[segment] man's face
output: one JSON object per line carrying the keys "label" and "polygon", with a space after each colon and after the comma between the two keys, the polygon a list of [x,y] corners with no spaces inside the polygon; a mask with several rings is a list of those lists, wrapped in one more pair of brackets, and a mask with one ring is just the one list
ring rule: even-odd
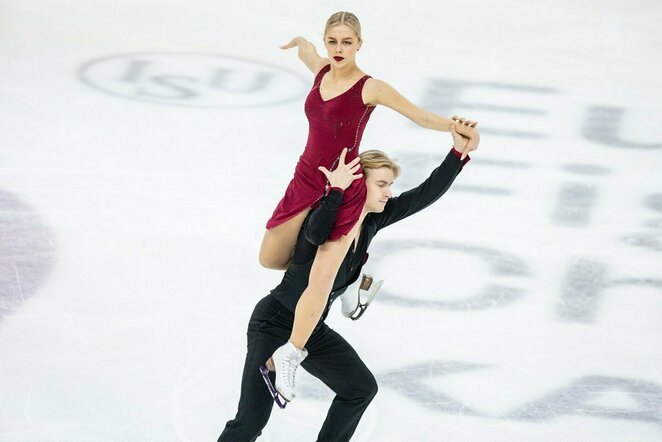
{"label": "man's face", "polygon": [[366,202],[366,208],[368,212],[374,212],[378,213],[383,211],[386,203],[391,196],[392,196],[391,187],[394,181],[394,175],[392,170],[386,167],[375,169],[363,169],[366,176],[367,197]]}

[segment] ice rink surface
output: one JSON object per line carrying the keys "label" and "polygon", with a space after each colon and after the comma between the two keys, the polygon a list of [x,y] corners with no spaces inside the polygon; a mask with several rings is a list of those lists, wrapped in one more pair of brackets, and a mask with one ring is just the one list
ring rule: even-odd
{"label": "ice rink surface", "polygon": [[[254,304],[276,285],[282,274],[259,267],[257,255],[265,224],[288,183],[308,135],[303,103],[313,78],[295,54],[277,48],[299,34],[314,42],[322,54],[322,28],[330,13],[351,10],[362,20],[364,44],[357,59],[362,70],[389,83],[416,104],[445,116],[460,114],[480,121],[482,144],[449,192],[431,208],[378,234],[365,271],[385,280],[383,291],[360,322],[347,321],[335,306],[327,322],[349,340],[375,374],[381,388],[352,439],[357,442],[482,441],[662,441],[662,173],[662,5],[659,1],[453,2],[346,1],[312,2],[139,0],[47,1],[3,0],[0,13],[0,442],[214,441],[235,412],[245,349],[245,328]],[[404,173],[394,186],[396,195],[424,180],[451,147],[451,135],[420,128],[383,106],[373,113],[360,149],[380,148],[400,160]],[[299,376],[300,397],[284,411],[275,409],[260,441],[314,441],[333,394],[305,371]]]}

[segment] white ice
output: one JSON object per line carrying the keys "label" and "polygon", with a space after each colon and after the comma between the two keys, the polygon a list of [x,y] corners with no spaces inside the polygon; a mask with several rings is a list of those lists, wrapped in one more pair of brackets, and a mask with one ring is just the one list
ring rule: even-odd
{"label": "white ice", "polygon": [[[255,1],[3,0],[0,13],[0,442],[213,441],[235,412],[245,351],[245,328],[254,304],[276,285],[282,274],[259,267],[257,254],[265,224],[289,181],[308,134],[303,104],[312,77],[294,53],[277,48],[298,34],[314,42],[320,52],[324,21],[335,10],[352,10],[362,19],[364,43],[357,61],[366,72],[391,84],[413,102],[444,115],[460,114],[478,120],[483,143],[448,194],[427,210],[380,233],[373,243],[366,270],[385,281],[382,293],[359,322],[347,321],[335,306],[327,322],[349,340],[376,375],[381,388],[352,439],[359,442],[466,441],[662,441],[662,181],[662,7],[658,0],[525,2],[521,1]],[[449,134],[422,129],[387,108],[376,109],[366,130],[361,149],[379,148],[400,159],[404,173],[394,187],[396,194],[421,182],[452,146]],[[303,372],[299,378],[301,396],[284,411],[275,409],[260,441],[314,441],[333,395],[320,382]]]}

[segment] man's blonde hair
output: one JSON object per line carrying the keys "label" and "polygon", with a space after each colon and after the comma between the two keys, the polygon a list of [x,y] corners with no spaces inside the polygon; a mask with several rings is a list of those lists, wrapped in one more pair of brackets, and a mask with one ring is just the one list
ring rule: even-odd
{"label": "man's blonde hair", "polygon": [[385,167],[392,171],[395,179],[399,176],[401,171],[400,167],[395,160],[390,158],[383,152],[379,150],[369,150],[363,152],[359,155],[361,164],[364,170],[377,169]]}

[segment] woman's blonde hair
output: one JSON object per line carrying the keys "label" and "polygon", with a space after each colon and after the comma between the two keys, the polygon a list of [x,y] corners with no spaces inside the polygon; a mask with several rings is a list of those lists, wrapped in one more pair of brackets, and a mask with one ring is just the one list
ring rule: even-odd
{"label": "woman's blonde hair", "polygon": [[324,37],[330,28],[341,25],[345,25],[354,31],[360,43],[362,41],[361,34],[361,26],[357,16],[350,12],[341,11],[333,14],[327,21],[324,31]]}
{"label": "woman's blonde hair", "polygon": [[398,177],[401,171],[400,167],[395,160],[388,157],[384,152],[377,150],[369,150],[363,152],[359,155],[361,164],[364,170],[369,169],[377,169],[385,167],[393,171],[394,179]]}

